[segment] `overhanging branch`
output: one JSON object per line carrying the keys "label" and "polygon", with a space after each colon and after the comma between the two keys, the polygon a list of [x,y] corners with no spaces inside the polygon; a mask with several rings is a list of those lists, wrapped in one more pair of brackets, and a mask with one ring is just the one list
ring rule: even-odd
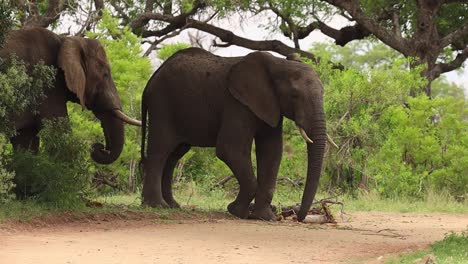
{"label": "overhanging branch", "polygon": [[276,40],[272,40],[258,41],[252,40],[245,38],[239,36],[230,31],[205,23],[196,20],[188,19],[186,27],[188,28],[192,28],[200,30],[213,35],[217,37],[226,43],[243,47],[254,50],[265,51],[273,51],[280,54],[284,56],[288,56],[289,54],[296,53],[303,57],[309,58],[315,62],[318,62],[318,59],[311,53],[295,48],[289,46],[280,41]]}
{"label": "overhanging branch", "polygon": [[381,40],[383,42],[389,46],[408,56],[409,55],[414,55],[411,52],[410,46],[407,40],[397,35],[383,27],[378,24],[377,20],[371,18],[364,14],[364,13],[360,7],[359,1],[355,0],[323,0],[321,1],[326,2],[349,13],[354,20],[364,28]]}
{"label": "overhanging branch", "polygon": [[462,52],[458,54],[454,60],[448,63],[440,63],[435,65],[433,72],[435,78],[439,77],[441,73],[449,72],[461,67],[468,57],[468,47],[466,47]]}
{"label": "overhanging branch", "polygon": [[463,26],[452,32],[446,36],[441,39],[440,44],[441,47],[445,47],[451,44],[455,41],[461,39],[462,39],[468,36],[468,23],[465,23]]}
{"label": "overhanging branch", "polygon": [[68,2],[64,0],[50,0],[48,3],[48,7],[44,15],[40,15],[34,2],[32,6],[31,12],[29,17],[24,21],[23,26],[26,27],[47,27],[59,19],[60,15],[68,6]]}

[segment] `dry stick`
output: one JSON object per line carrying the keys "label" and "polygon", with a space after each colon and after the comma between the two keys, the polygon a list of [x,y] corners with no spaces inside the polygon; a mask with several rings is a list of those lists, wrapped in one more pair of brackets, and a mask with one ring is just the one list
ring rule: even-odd
{"label": "dry stick", "polygon": [[189,203],[193,195],[194,191],[193,186],[193,181],[190,186],[191,186],[191,190],[190,194],[186,203],[186,205],[189,205]]}
{"label": "dry stick", "polygon": [[299,184],[291,179],[292,178],[286,177],[279,177],[278,180],[284,180],[290,182],[294,187],[299,188],[300,188]]}
{"label": "dry stick", "polygon": [[229,175],[213,185],[210,189],[211,190],[212,190],[216,187],[222,187],[229,181],[234,178],[234,175]]}

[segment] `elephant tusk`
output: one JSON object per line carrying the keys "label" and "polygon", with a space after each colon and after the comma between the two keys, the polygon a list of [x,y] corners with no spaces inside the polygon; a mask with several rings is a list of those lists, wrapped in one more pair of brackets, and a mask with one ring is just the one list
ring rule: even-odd
{"label": "elephant tusk", "polygon": [[119,119],[131,125],[137,126],[141,126],[142,125],[141,121],[131,118],[126,115],[121,111],[117,109],[114,109],[113,112],[114,116]]}
{"label": "elephant tusk", "polygon": [[305,142],[313,143],[313,142],[307,135],[303,128],[302,128],[298,126],[298,127],[300,131],[301,136],[307,141]]}
{"label": "elephant tusk", "polygon": [[337,145],[329,135],[327,132],[327,141],[336,148],[339,149],[338,145]]}

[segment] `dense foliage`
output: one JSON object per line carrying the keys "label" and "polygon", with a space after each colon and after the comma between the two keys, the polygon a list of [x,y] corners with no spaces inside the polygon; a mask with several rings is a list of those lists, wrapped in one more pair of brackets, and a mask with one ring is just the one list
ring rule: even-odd
{"label": "dense foliage", "polygon": [[79,138],[70,128],[69,121],[65,119],[47,120],[39,134],[42,141],[39,153],[35,154],[28,152],[15,152],[13,155],[11,165],[16,174],[15,180],[16,186],[16,193],[23,197],[31,197],[41,202],[60,208],[70,208],[79,206],[85,203],[82,198],[88,196],[90,191],[90,163],[88,149],[83,139]]}
{"label": "dense foliage", "polygon": [[409,92],[425,85],[425,81],[418,73],[418,69],[410,70],[408,66],[410,62],[393,55],[390,49],[374,43],[367,43],[368,50],[364,53],[358,51],[367,45],[357,44],[343,48],[318,46],[316,51],[326,59],[334,58],[348,67],[346,71],[332,70],[324,64],[316,67],[326,88],[325,102],[329,133],[336,138],[340,147],[340,151],[329,151],[324,182],[329,188],[337,187],[348,190],[354,190],[358,188],[376,190],[384,196],[405,196],[422,197],[428,189],[447,190],[454,195],[463,195],[468,191],[467,166],[468,144],[467,137],[468,123],[466,117],[466,101],[461,88],[442,80],[434,85],[434,89],[439,92],[437,98],[429,99],[424,93],[410,98]]}
{"label": "dense foliage", "polygon": [[[14,121],[15,115],[26,110],[31,111],[35,111],[39,101],[44,97],[47,90],[51,88],[55,74],[55,70],[42,64],[32,65],[27,65],[13,56],[12,58],[0,59],[0,203],[9,200],[14,197],[12,190],[14,186],[13,181],[15,174],[14,170],[8,169],[9,157],[12,148],[7,143],[7,139],[14,135]],[[9,10],[7,5],[2,4],[0,7],[0,47],[1,47],[12,23]]]}

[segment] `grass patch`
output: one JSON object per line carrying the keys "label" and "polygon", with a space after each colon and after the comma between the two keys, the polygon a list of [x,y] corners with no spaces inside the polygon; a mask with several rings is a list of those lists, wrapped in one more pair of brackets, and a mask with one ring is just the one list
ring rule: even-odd
{"label": "grass patch", "polygon": [[388,212],[413,213],[468,213],[468,201],[460,202],[455,201],[448,193],[437,193],[433,191],[429,191],[423,199],[407,198],[382,198],[377,194],[372,192],[360,194],[356,197],[347,196],[343,197],[346,211],[365,211]]}
{"label": "grass patch", "polygon": [[[53,214],[59,214],[69,212],[80,214],[90,214],[103,212],[116,213],[121,213],[127,210],[135,212],[171,213],[175,210],[165,209],[141,208],[141,198],[139,194],[116,194],[97,197],[95,200],[104,204],[103,208],[90,208],[85,206],[68,209],[59,208],[32,200],[22,201],[13,201],[6,204],[0,205],[0,223],[7,219],[24,221]],[[424,199],[419,200],[406,198],[382,198],[375,193],[361,193],[358,197],[342,196],[336,199],[344,201],[344,212],[363,211],[388,212],[415,213],[468,213],[468,202],[455,202],[448,194],[442,193],[429,192]],[[206,184],[191,182],[176,185],[174,190],[175,198],[185,210],[178,210],[183,213],[193,209],[200,213],[211,213],[226,212],[227,205],[234,200],[237,193],[236,189],[228,190],[220,188],[209,189]],[[293,205],[300,202],[303,190],[299,188],[292,188],[279,184],[272,203],[278,207]],[[331,196],[327,194],[318,193],[317,200]],[[340,206],[332,206],[333,212],[338,212]]]}
{"label": "grass patch", "polygon": [[461,264],[468,263],[468,234],[464,232],[460,234],[452,233],[448,234],[443,240],[435,243],[428,249],[391,259],[386,262],[387,264],[406,263],[410,264],[416,263],[418,259],[422,259],[430,254],[434,261],[439,264]]}

